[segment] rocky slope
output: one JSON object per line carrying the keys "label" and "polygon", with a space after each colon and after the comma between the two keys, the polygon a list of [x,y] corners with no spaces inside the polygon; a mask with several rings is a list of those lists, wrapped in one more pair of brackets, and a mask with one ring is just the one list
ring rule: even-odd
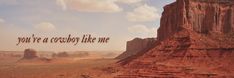
{"label": "rocky slope", "polygon": [[147,52],[132,60],[124,63],[118,63],[123,66],[125,73],[116,77],[117,78],[172,78],[222,78],[226,77],[230,78],[234,77],[234,62],[234,19],[233,15],[234,13],[234,1],[232,0],[177,0],[177,1],[164,7],[164,11],[162,15],[160,28],[158,30],[158,44],[153,48]]}
{"label": "rocky slope", "polygon": [[148,38],[144,39],[138,38],[136,38],[132,40],[127,42],[126,51],[121,54],[115,58],[118,59],[124,59],[129,57],[130,56],[136,55],[136,54],[141,52],[145,52],[152,48],[152,46],[154,46],[155,41],[156,43],[156,39],[154,38]]}

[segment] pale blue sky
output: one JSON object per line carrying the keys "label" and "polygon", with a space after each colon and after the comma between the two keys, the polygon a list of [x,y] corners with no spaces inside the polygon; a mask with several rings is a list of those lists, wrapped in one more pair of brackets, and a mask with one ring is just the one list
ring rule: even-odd
{"label": "pale blue sky", "polygon": [[[0,34],[2,38],[0,38],[0,50],[22,50],[26,48],[35,48],[39,50],[62,51],[87,50],[125,50],[126,41],[132,39],[136,37],[144,38],[149,37],[156,37],[156,30],[159,26],[161,12],[163,11],[163,7],[167,4],[171,3],[176,0],[113,0],[0,0]],[[70,44],[25,44],[18,46],[14,45],[17,43],[17,37],[22,36],[31,36],[32,33],[38,36],[66,36],[71,33],[74,36],[81,36],[84,34],[91,34],[95,36],[106,36],[112,38],[108,44],[78,44],[78,46],[74,46]],[[132,1],[139,1],[137,2],[130,2]],[[47,26],[41,26],[45,24]]]}

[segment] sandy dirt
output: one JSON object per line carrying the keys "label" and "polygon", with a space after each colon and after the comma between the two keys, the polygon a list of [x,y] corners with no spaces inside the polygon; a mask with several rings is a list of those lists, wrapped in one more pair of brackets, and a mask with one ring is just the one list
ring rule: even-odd
{"label": "sandy dirt", "polygon": [[21,60],[22,57],[18,56],[14,56],[10,55],[13,53],[1,53],[0,56],[0,78],[112,78],[118,74],[117,70],[111,67],[117,60],[115,60],[111,58],[98,57],[98,55],[91,55],[88,57],[81,57],[83,58],[78,57],[74,57],[52,58],[51,60],[47,61],[42,60],[38,59],[26,60]]}

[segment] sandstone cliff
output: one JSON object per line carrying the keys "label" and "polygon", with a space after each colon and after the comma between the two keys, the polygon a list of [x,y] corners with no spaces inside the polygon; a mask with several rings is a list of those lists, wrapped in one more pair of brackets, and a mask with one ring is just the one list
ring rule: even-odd
{"label": "sandstone cliff", "polygon": [[136,55],[136,54],[141,52],[145,52],[152,48],[152,45],[153,47],[156,41],[156,39],[154,38],[148,38],[144,39],[138,38],[136,38],[132,40],[127,42],[126,51],[121,54],[115,58],[118,59],[124,59],[129,57],[132,56]]}
{"label": "sandstone cliff", "polygon": [[116,78],[129,78],[131,77],[136,78],[140,77],[147,78],[153,78],[157,77],[164,78],[208,78],[212,77],[219,78],[229,77],[230,78],[234,77],[233,75],[234,71],[234,35],[234,16],[233,18],[234,10],[234,1],[232,0],[177,0],[177,1],[164,7],[164,11],[162,15],[160,28],[158,30],[158,35],[157,39],[159,40],[157,45],[153,48],[147,52],[136,58],[126,63],[120,63],[124,67],[126,71],[124,75],[120,75]]}
{"label": "sandstone cliff", "polygon": [[185,29],[196,32],[202,34],[224,34],[233,33],[234,27],[234,15],[233,17],[234,11],[234,6],[233,8],[234,1],[232,0],[177,0],[176,2],[171,4],[164,7],[164,11],[162,15],[160,28],[158,30],[158,38],[159,40],[163,40],[168,37],[179,31],[183,29]]}

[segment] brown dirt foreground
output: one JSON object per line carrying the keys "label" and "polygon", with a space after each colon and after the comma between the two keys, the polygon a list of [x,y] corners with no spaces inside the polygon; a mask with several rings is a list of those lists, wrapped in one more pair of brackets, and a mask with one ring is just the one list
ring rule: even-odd
{"label": "brown dirt foreground", "polygon": [[[101,58],[97,59],[82,59],[71,62],[63,63],[65,62],[55,63],[34,63],[36,64],[28,63],[20,63],[13,59],[9,59],[8,63],[6,59],[5,59],[3,63],[1,59],[0,63],[0,78],[112,78],[118,74],[117,70],[111,67],[108,66],[110,66],[116,62],[117,60],[110,59],[104,58]],[[66,59],[62,61],[72,61],[70,60]]]}

